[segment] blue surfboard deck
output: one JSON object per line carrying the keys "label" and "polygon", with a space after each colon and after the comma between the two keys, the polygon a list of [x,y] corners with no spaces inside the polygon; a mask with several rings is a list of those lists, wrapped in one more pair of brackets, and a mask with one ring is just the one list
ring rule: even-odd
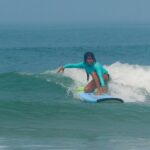
{"label": "blue surfboard deck", "polygon": [[94,103],[101,102],[116,103],[122,103],[125,102],[121,99],[116,97],[114,97],[106,93],[100,95],[96,95],[93,93],[87,93],[81,92],[79,93],[79,97],[82,101],[89,102],[93,102]]}

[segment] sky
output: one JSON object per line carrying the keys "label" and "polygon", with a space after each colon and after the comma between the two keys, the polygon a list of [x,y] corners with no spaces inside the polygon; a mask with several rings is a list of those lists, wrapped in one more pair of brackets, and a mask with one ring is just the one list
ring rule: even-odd
{"label": "sky", "polygon": [[71,23],[139,23],[141,24],[150,23],[150,0],[0,0],[0,24],[20,23],[34,24],[38,23],[40,24]]}

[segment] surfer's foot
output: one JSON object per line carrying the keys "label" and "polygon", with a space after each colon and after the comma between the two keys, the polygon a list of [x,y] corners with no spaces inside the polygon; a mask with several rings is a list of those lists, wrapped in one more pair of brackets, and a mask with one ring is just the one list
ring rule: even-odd
{"label": "surfer's foot", "polygon": [[107,92],[107,91],[106,87],[102,87],[98,89],[97,90],[95,94],[97,95],[100,95]]}
{"label": "surfer's foot", "polygon": [[97,95],[101,95],[102,93],[103,92],[98,92],[98,91],[94,94]]}

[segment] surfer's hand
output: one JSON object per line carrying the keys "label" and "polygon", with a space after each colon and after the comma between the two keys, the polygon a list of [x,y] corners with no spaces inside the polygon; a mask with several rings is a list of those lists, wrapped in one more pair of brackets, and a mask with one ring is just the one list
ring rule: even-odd
{"label": "surfer's hand", "polygon": [[58,73],[63,73],[64,71],[64,67],[60,67],[57,72]]}
{"label": "surfer's hand", "polygon": [[105,87],[101,87],[97,89],[96,94],[97,95],[101,95],[99,94],[106,93],[107,92],[107,88]]}

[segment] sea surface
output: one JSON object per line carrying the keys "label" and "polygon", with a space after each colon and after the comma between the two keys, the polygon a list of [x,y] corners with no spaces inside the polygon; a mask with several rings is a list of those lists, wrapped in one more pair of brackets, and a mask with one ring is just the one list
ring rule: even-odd
{"label": "sea surface", "polygon": [[[92,150],[149,150],[150,148],[150,26],[139,25],[97,26],[71,26],[0,26],[0,150]],[[57,69],[65,64],[82,62],[84,53],[91,50],[96,56],[96,60],[102,64],[109,72],[111,79],[108,84],[109,92],[112,95],[123,99],[126,102],[122,104],[110,103],[96,103],[92,104],[83,102],[78,99],[75,94],[74,89],[79,86],[83,86],[87,84],[85,71],[78,69],[65,69],[64,74],[58,74]]]}

